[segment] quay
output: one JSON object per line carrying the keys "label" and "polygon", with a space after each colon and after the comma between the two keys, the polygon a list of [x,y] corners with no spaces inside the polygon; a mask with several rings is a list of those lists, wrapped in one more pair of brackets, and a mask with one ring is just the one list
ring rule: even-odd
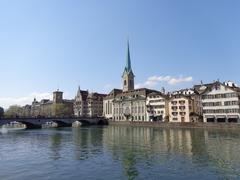
{"label": "quay", "polygon": [[147,127],[166,128],[193,128],[212,129],[233,129],[240,130],[240,123],[214,123],[208,122],[210,123],[198,122],[183,122],[179,123],[163,122],[149,122],[131,121],[113,121],[109,120],[108,123],[110,125],[117,125],[138,126]]}

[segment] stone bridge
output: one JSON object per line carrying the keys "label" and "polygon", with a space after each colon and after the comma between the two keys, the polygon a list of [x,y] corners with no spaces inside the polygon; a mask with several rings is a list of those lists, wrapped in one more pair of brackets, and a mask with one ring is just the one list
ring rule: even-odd
{"label": "stone bridge", "polygon": [[49,122],[53,122],[57,124],[59,128],[60,127],[71,127],[73,123],[78,121],[79,122],[83,124],[81,125],[106,125],[108,124],[108,120],[103,118],[83,118],[85,117],[79,118],[22,118],[18,117],[20,118],[14,118],[0,119],[0,126],[5,125],[3,124],[8,124],[12,122],[17,122],[21,123],[25,125],[27,129],[35,129],[42,128],[42,124],[43,125]]}

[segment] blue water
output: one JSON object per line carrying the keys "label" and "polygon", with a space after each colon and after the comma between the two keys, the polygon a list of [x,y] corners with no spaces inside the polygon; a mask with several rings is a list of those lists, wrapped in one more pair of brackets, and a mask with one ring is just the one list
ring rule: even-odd
{"label": "blue water", "polygon": [[214,130],[192,129],[167,129],[144,127],[112,126],[104,127],[90,127],[34,130],[22,130],[0,133],[0,180],[40,180],[91,179],[150,179],[179,180],[195,179],[208,180],[217,180],[240,179],[240,131],[234,130]]}

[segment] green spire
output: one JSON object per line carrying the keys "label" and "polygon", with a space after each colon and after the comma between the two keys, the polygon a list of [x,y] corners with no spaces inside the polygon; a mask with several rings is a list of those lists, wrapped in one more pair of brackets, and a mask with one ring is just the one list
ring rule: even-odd
{"label": "green spire", "polygon": [[129,45],[129,41],[128,39],[127,46],[127,55],[126,62],[125,71],[129,72],[128,73],[132,71],[131,64],[130,51]]}

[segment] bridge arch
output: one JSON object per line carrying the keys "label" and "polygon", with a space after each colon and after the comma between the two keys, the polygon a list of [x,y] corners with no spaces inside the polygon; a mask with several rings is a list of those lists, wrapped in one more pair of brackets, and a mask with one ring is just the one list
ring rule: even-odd
{"label": "bridge arch", "polygon": [[43,125],[34,123],[23,121],[16,121],[23,124],[26,126],[26,129],[40,129],[43,127],[41,126]]}
{"label": "bridge arch", "polygon": [[82,123],[82,127],[83,126],[91,125],[91,123],[87,120],[77,120]]}
{"label": "bridge arch", "polygon": [[108,125],[108,121],[104,119],[100,119],[97,123],[97,125]]}
{"label": "bridge arch", "polygon": [[57,127],[71,127],[72,125],[72,123],[65,122],[60,120],[54,120],[53,122],[57,124]]}

